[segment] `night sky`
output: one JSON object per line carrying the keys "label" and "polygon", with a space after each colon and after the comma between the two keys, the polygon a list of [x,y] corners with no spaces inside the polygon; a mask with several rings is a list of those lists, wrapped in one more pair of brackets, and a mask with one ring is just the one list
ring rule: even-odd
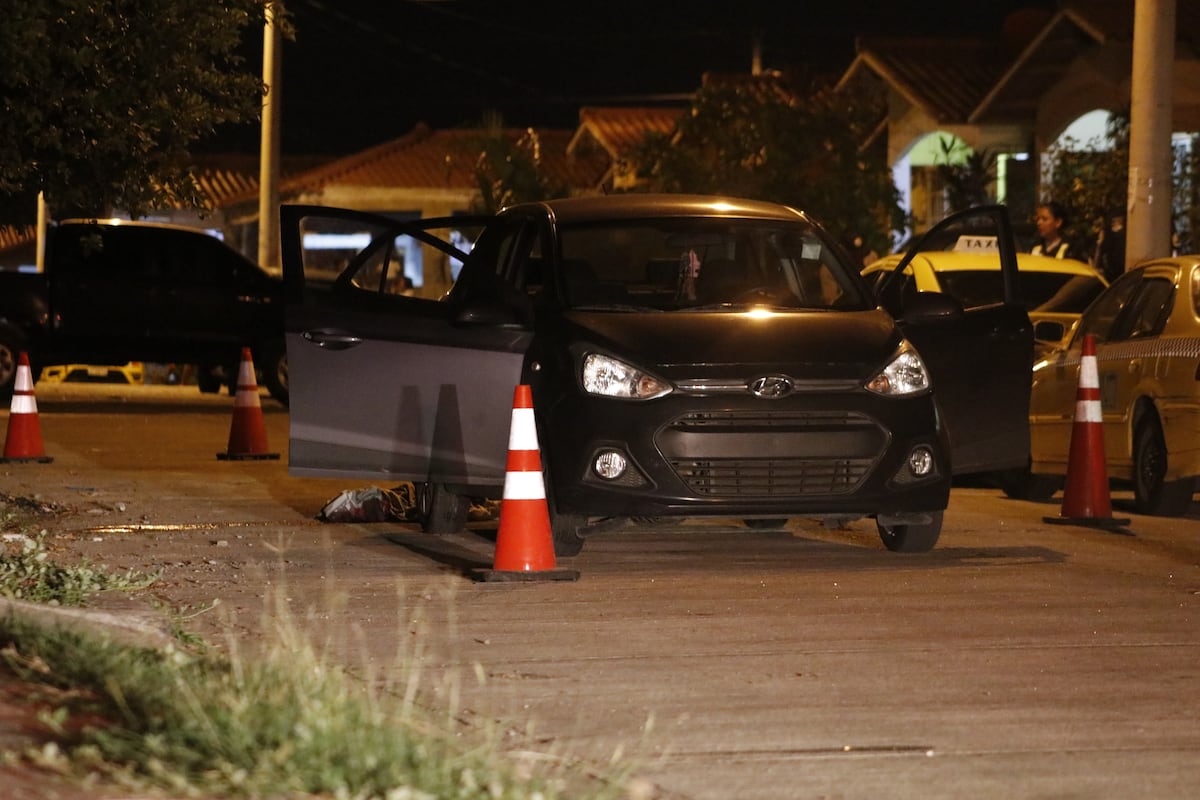
{"label": "night sky", "polygon": [[[477,126],[488,111],[498,112],[505,124],[574,127],[580,105],[643,104],[695,91],[704,72],[749,72],[755,38],[760,39],[763,65],[767,69],[805,68],[839,76],[853,60],[855,37],[861,35],[928,36],[998,32],[1009,13],[1018,8],[1056,9],[1054,0],[901,3],[857,0],[824,3],[746,0],[735,2],[630,0],[529,2],[449,0],[287,0],[297,37],[284,45],[282,91],[282,144],[284,155],[347,154],[405,134],[420,120],[436,127]],[[257,126],[225,134],[212,145],[227,150],[257,151],[259,134]],[[261,34],[247,47],[250,63],[261,66]]]}

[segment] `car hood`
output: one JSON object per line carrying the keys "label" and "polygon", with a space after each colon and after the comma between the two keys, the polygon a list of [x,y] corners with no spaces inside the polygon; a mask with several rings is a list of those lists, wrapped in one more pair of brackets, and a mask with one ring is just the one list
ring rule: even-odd
{"label": "car hood", "polygon": [[666,376],[736,374],[777,370],[810,378],[861,378],[873,372],[890,357],[902,339],[893,320],[886,312],[876,310],[855,312],[816,311],[762,314],[752,313],[613,313],[573,312],[568,315],[570,340],[588,349],[599,348],[645,368],[655,368]]}

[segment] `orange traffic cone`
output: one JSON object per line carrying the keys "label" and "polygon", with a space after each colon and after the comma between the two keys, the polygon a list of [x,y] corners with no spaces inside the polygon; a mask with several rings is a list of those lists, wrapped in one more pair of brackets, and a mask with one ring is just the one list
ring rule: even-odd
{"label": "orange traffic cone", "polygon": [[1044,517],[1045,522],[1112,528],[1127,526],[1131,520],[1112,517],[1108,478],[1106,472],[1103,438],[1102,414],[1094,336],[1088,333],[1083,340],[1075,414],[1070,443],[1067,472],[1061,514],[1057,517]]}
{"label": "orange traffic cone", "polygon": [[0,463],[36,461],[42,463],[50,463],[53,459],[45,455],[32,379],[32,373],[27,353],[20,352],[8,424],[4,451]]}
{"label": "orange traffic cone", "polygon": [[493,570],[474,570],[475,577],[487,581],[577,580],[579,571],[556,569],[552,532],[546,498],[530,386],[520,385],[516,387],[510,427],[509,447]]}
{"label": "orange traffic cone", "polygon": [[255,460],[278,459],[280,454],[268,452],[267,438],[250,348],[244,346],[238,376],[234,411],[229,438],[227,453],[217,453],[217,458],[223,460]]}

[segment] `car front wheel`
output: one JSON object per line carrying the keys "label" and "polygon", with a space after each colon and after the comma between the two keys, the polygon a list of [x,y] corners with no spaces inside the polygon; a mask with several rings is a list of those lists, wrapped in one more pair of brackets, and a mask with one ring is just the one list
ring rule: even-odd
{"label": "car front wheel", "polygon": [[1188,512],[1195,489],[1195,479],[1191,478],[1169,481],[1165,480],[1168,454],[1161,426],[1157,418],[1151,415],[1139,424],[1135,436],[1134,459],[1134,476],[1135,506],[1139,513],[1157,516],[1182,516]]}
{"label": "car front wheel", "polygon": [[587,527],[588,518],[582,515],[570,514],[557,514],[552,511],[550,516],[553,544],[556,557],[568,557],[578,555],[582,550],[586,539],[580,534],[581,530]]}
{"label": "car front wheel", "polygon": [[940,535],[943,521],[943,510],[929,513],[930,521],[926,523],[914,524],[887,524],[877,521],[877,527],[880,538],[887,549],[894,552],[926,552],[934,547]]}

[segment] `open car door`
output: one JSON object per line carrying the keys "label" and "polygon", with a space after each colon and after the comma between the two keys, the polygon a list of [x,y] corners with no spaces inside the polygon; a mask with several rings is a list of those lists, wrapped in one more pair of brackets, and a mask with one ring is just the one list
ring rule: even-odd
{"label": "open car door", "polygon": [[[933,390],[951,440],[953,471],[956,475],[1027,467],[1029,456],[1029,407],[1034,349],[1033,327],[1021,300],[1015,244],[1006,208],[994,205],[970,209],[948,216],[916,241],[877,290],[880,302],[892,313],[931,371]],[[997,259],[1003,282],[1003,301],[939,319],[907,320],[904,311],[920,300],[918,293],[902,291],[905,268],[927,241],[953,235],[956,228],[964,231],[964,246]]]}
{"label": "open car door", "polygon": [[349,477],[457,485],[503,485],[514,386],[520,383],[522,362],[532,331],[499,314],[480,315],[449,298],[413,297],[404,275],[405,260],[421,263],[422,274],[431,275],[430,262],[449,278],[460,264],[469,261],[469,244],[460,248],[453,243],[470,239],[491,217],[402,221],[365,213],[313,206],[281,207],[281,242],[286,304],[286,334],[290,390],[290,473],[299,476]]}

